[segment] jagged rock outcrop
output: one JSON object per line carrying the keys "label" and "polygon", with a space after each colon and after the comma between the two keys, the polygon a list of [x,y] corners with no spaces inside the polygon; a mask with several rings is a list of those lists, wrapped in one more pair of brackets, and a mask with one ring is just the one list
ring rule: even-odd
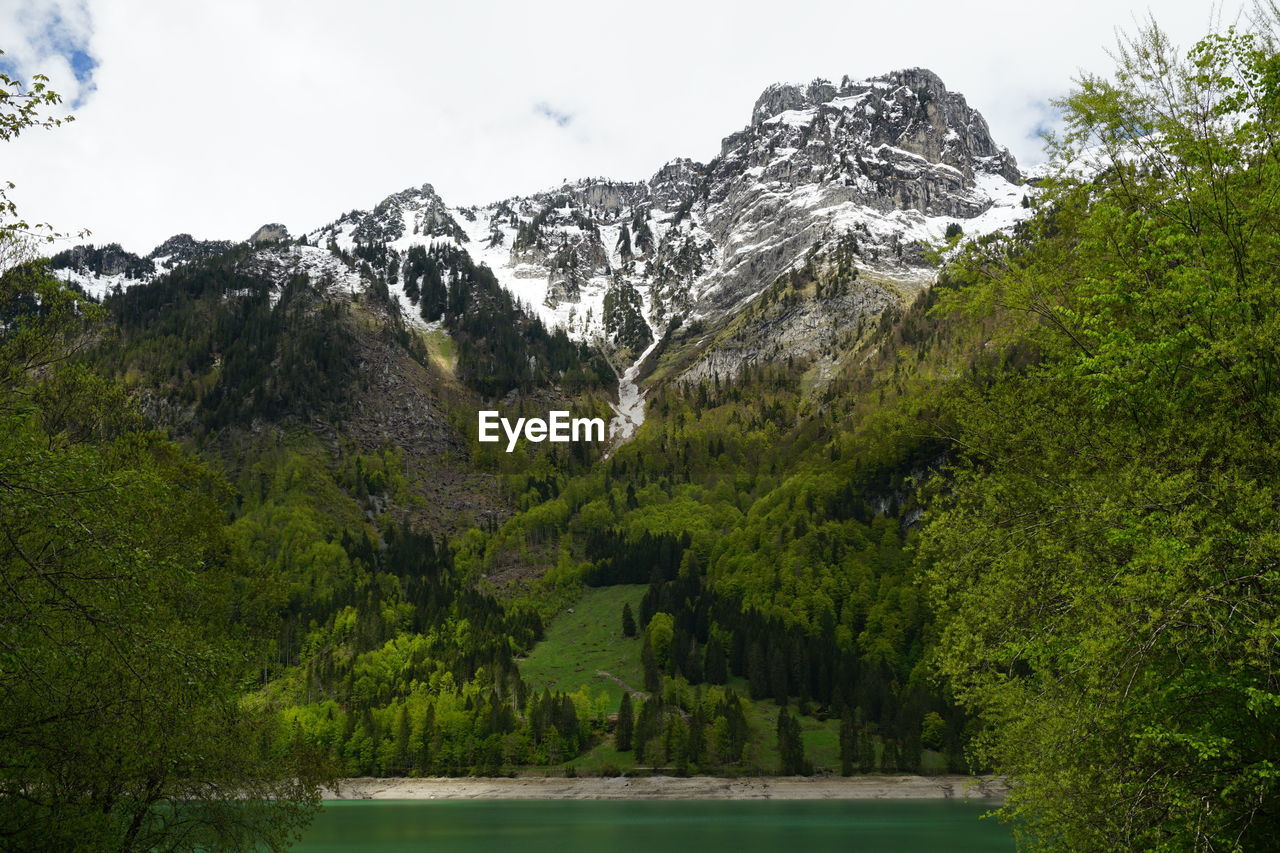
{"label": "jagged rock outcrop", "polygon": [[287,228],[283,224],[277,223],[269,223],[261,226],[248,238],[248,242],[254,244],[268,242],[277,242],[290,240],[290,236]]}
{"label": "jagged rock outcrop", "polygon": [[671,160],[657,171],[647,182],[651,204],[661,209],[675,211],[694,198],[706,175],[706,166],[686,158]]}
{"label": "jagged rock outcrop", "polygon": [[430,183],[388,195],[370,211],[357,210],[349,212],[321,231],[341,244],[365,245],[420,242],[427,242],[434,238],[447,238],[463,244],[468,238]]}
{"label": "jagged rock outcrop", "polygon": [[50,259],[49,266],[55,270],[71,270],[83,274],[109,278],[120,278],[128,280],[144,279],[155,272],[154,261],[124,250],[117,242],[98,247],[93,245],[79,245],[56,254]]}
{"label": "jagged rock outcrop", "polygon": [[[599,339],[620,350],[616,295],[606,312],[604,302],[623,280],[640,299],[639,312],[652,334],[677,317],[699,318],[701,329],[726,323],[778,279],[810,257],[823,258],[843,245],[861,267],[878,273],[864,278],[861,287],[876,279],[895,282],[885,293],[843,297],[842,310],[869,317],[925,287],[932,277],[924,246],[941,240],[949,223],[958,222],[970,236],[1007,226],[1023,215],[1021,179],[1014,159],[994,142],[984,119],[933,72],[916,67],[862,80],[770,85],[757,100],[747,126],[723,139],[720,156],[707,165],[681,158],[666,163],[643,185],[593,179],[566,185],[555,191],[470,211],[472,237],[483,238],[482,256],[507,286],[541,310],[546,322],[567,325],[575,335]],[[772,324],[746,352],[773,353],[780,344],[797,347],[807,321],[797,321],[785,336]],[[722,367],[733,359],[720,353]]]}
{"label": "jagged rock outcrop", "polygon": [[924,255],[907,247],[938,236],[945,220],[967,221],[983,215],[997,202],[988,189],[993,182],[1013,187],[1020,179],[1013,157],[993,143],[984,119],[957,93],[949,92],[936,74],[924,69],[910,69],[856,82],[844,80],[839,87],[821,79],[804,86],[770,86],[757,101],[749,126],[723,140],[720,158],[708,169],[706,199],[694,212],[713,242],[723,249],[723,263],[709,275],[695,310],[711,316],[728,310],[788,269],[809,247],[830,245],[844,235],[860,231],[867,265],[910,268],[920,266]]}
{"label": "jagged rock outcrop", "polygon": [[146,258],[156,261],[158,269],[171,269],[181,264],[223,254],[235,245],[232,241],[220,240],[198,240],[185,232],[170,237],[154,249]]}
{"label": "jagged rock outcrop", "polygon": [[[770,123],[821,131],[822,125],[827,125],[826,136],[844,148],[819,159],[824,166],[837,160],[840,153],[851,153],[849,149],[871,151],[886,145],[918,155],[931,163],[949,165],[971,178],[976,168],[1001,175],[1014,184],[1021,178],[1012,156],[994,143],[984,117],[968,105],[962,94],[947,90],[940,77],[928,69],[911,68],[853,83],[846,77],[838,88],[824,80],[815,80],[803,90],[796,86],[775,84],[764,91],[754,107],[749,128],[726,139],[722,145],[722,157],[763,126]],[[776,144],[780,141],[772,132],[764,135]]]}

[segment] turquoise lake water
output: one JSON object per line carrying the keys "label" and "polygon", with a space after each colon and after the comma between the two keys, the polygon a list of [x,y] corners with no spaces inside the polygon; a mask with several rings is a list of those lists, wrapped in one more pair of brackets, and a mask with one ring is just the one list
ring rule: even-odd
{"label": "turquoise lake water", "polygon": [[619,853],[695,851],[772,851],[866,853],[913,851],[1013,851],[1011,830],[992,818],[980,819],[990,806],[943,800],[917,801],[542,801],[526,800],[404,801],[384,800],[328,802],[296,849],[300,853],[442,851],[518,851],[522,853]]}

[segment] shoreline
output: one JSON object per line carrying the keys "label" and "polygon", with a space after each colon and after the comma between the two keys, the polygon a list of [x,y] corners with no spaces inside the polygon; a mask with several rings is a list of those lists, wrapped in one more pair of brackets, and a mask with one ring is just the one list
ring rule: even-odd
{"label": "shoreline", "polygon": [[340,780],[337,789],[326,789],[322,796],[325,801],[358,800],[421,800],[502,799],[565,800],[765,800],[870,799],[917,800],[958,799],[1001,804],[1008,789],[1002,777],[953,775],[928,776],[908,775],[870,775],[845,777],[751,777],[731,778],[702,776],[680,777],[660,776],[638,777],[523,777],[503,778],[469,777],[392,778],[365,777]]}

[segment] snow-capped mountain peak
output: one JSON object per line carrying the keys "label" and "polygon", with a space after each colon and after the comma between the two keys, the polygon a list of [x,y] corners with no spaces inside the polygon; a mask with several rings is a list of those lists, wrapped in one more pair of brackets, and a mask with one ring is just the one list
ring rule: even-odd
{"label": "snow-capped mountain peak", "polygon": [[[304,242],[368,265],[413,324],[429,325],[440,308],[422,309],[423,289],[463,285],[451,282],[447,252],[464,252],[490,268],[499,282],[548,325],[564,327],[575,338],[600,340],[624,362],[644,351],[675,319],[718,325],[736,314],[792,270],[840,254],[840,268],[857,279],[857,294],[838,306],[833,326],[852,323],[910,297],[934,278],[925,249],[957,226],[971,236],[1009,227],[1028,213],[1022,177],[1010,153],[996,144],[983,117],[930,70],[914,67],[868,78],[771,85],[756,99],[748,125],[723,139],[719,156],[707,164],[679,158],[662,165],[646,183],[585,178],[533,196],[511,198],[479,208],[450,208],[429,183],[390,194],[369,210],[354,210],[307,234]],[[95,272],[87,255],[62,259],[62,266],[93,291],[94,279],[122,286],[230,246],[178,234],[150,253],[153,271],[110,261]],[[254,240],[279,241],[289,233],[275,225],[259,229]],[[787,347],[806,346],[803,335],[791,335]]]}

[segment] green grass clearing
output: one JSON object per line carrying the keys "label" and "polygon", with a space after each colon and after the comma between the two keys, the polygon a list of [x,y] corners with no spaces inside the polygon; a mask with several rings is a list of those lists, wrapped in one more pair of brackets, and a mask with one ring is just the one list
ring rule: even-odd
{"label": "green grass clearing", "polygon": [[621,614],[624,603],[629,603],[636,614],[647,589],[647,585],[621,585],[587,589],[578,600],[556,616],[547,628],[545,637],[519,665],[522,676],[533,689],[572,692],[585,685],[595,692],[603,691],[609,696],[612,708],[616,708],[624,690],[616,681],[597,673],[604,671],[618,677],[636,689],[643,689],[643,675],[640,663],[640,639],[622,637]]}
{"label": "green grass clearing", "polygon": [[447,376],[454,377],[456,372],[457,360],[456,348],[452,339],[448,333],[442,330],[434,330],[422,334],[427,346],[429,355],[433,363],[437,365]]}
{"label": "green grass clearing", "polygon": [[[615,680],[597,674],[602,671],[611,673],[637,689],[643,690],[643,675],[640,663],[640,639],[622,637],[621,614],[623,603],[630,603],[638,618],[640,602],[648,588],[644,584],[588,588],[577,600],[563,609],[550,622],[545,637],[519,665],[524,679],[532,689],[572,692],[583,686],[608,694],[611,709],[616,709],[622,695],[622,688]],[[775,774],[780,764],[775,735],[779,708],[772,699],[749,701],[747,716],[753,732],[742,763],[729,772]],[[816,773],[839,774],[839,751],[839,720],[798,716],[806,755]],[[635,766],[634,753],[618,753],[608,735],[600,743],[567,763],[586,775],[596,775],[604,766],[626,771]],[[942,772],[946,767],[943,755],[925,749],[922,763],[924,772]],[[734,676],[729,685],[745,698],[749,692],[746,679]],[[790,707],[794,715],[798,707],[793,700]],[[881,748],[877,738],[877,756]]]}

